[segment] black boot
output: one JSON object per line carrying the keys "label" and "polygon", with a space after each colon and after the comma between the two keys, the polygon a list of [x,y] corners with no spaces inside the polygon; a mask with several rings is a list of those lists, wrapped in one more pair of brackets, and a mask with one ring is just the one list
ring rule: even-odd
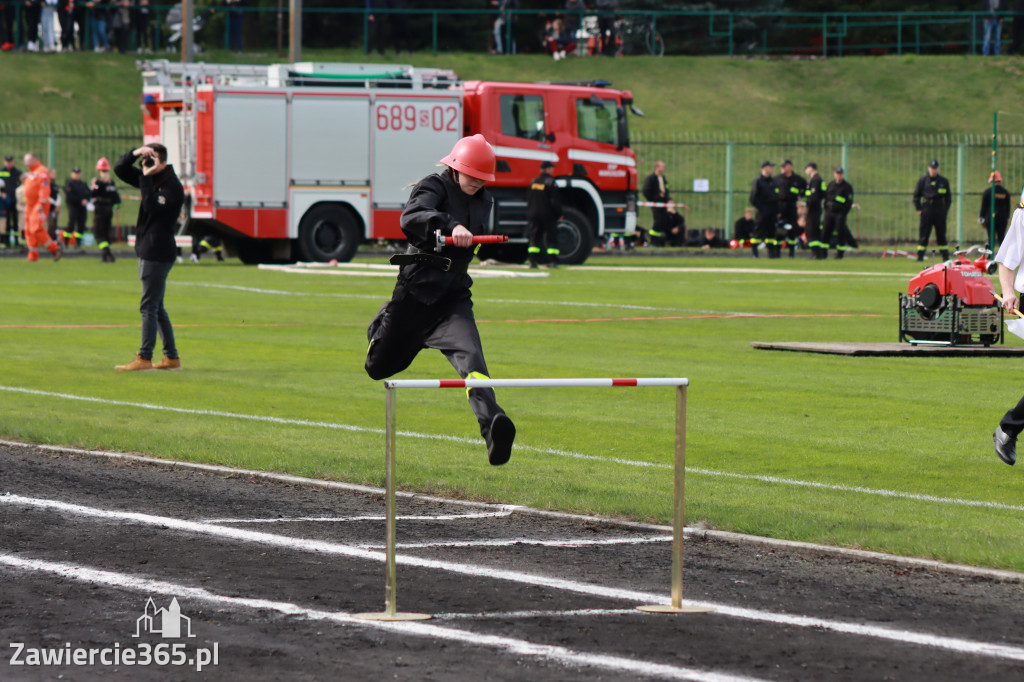
{"label": "black boot", "polygon": [[836,259],[838,260],[843,259],[844,255],[844,251],[843,250],[839,250],[837,249],[836,255]]}
{"label": "black boot", "polygon": [[755,258],[759,258],[758,248],[759,244],[752,244],[751,247],[752,256]]}
{"label": "black boot", "polygon": [[940,252],[941,257],[943,261],[949,260],[949,253],[948,249],[941,249]]}

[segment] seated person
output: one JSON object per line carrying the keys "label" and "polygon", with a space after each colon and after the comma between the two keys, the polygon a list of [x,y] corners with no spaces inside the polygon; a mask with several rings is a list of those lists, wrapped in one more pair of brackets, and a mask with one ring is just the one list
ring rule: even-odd
{"label": "seated person", "polygon": [[708,227],[703,230],[700,245],[702,249],[723,248],[727,246],[727,244],[723,238],[719,235],[716,229]]}
{"label": "seated person", "polygon": [[566,27],[564,20],[560,18],[556,18],[545,27],[544,44],[549,53],[557,60],[564,59],[567,53],[574,51],[576,47],[576,43],[572,33]]}
{"label": "seated person", "polygon": [[754,232],[755,223],[754,218],[755,211],[753,207],[748,207],[744,209],[744,217],[739,219],[734,224],[733,237],[741,242],[751,239]]}

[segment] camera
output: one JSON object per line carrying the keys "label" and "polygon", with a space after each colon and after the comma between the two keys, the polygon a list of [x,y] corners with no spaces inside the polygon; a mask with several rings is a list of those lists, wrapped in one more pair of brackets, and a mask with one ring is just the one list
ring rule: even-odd
{"label": "camera", "polygon": [[156,162],[154,158],[146,156],[142,161],[141,165],[147,168],[155,166]]}

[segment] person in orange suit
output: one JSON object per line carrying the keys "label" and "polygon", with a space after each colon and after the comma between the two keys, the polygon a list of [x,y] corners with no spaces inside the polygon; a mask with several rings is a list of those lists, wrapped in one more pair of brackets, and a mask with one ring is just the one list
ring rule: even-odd
{"label": "person in orange suit", "polygon": [[47,229],[47,218],[50,208],[51,183],[49,171],[33,153],[27,153],[24,158],[26,168],[24,190],[26,204],[25,225],[25,236],[29,251],[28,261],[38,261],[40,244],[52,253],[55,261],[60,259],[61,255],[58,243],[52,239]]}

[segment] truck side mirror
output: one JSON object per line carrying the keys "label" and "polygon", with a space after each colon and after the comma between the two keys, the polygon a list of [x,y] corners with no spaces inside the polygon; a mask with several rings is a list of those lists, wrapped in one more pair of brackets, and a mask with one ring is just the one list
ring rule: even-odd
{"label": "truck side mirror", "polygon": [[549,143],[554,143],[556,138],[555,134],[552,132],[548,132],[545,136],[545,140]]}

